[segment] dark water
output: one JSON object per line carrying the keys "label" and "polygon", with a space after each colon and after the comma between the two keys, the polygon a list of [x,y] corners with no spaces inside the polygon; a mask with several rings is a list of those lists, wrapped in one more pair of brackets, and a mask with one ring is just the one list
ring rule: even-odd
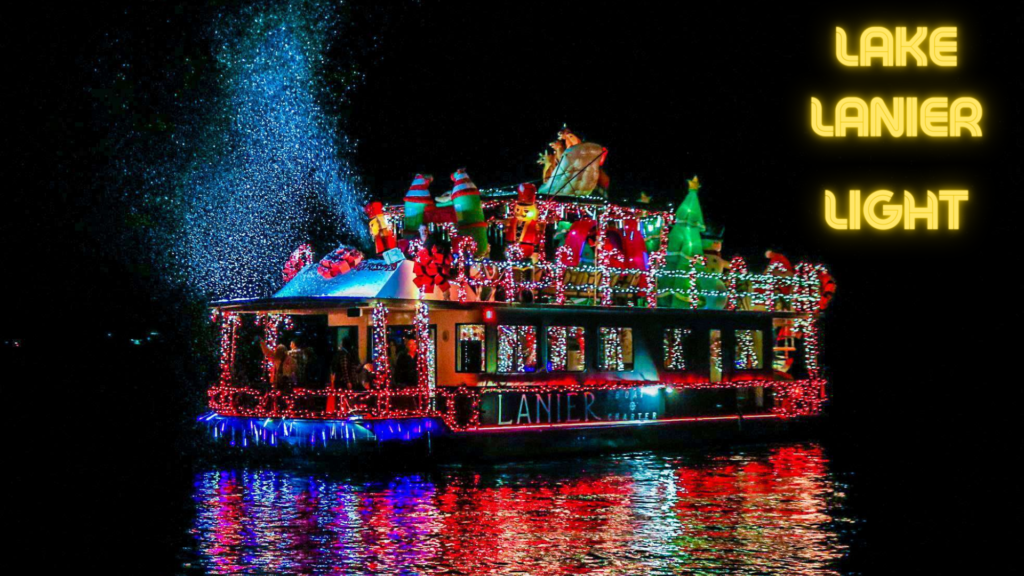
{"label": "dark water", "polygon": [[194,486],[195,515],[182,567],[186,573],[245,574],[308,573],[353,574],[825,574],[848,573],[849,555],[863,521],[852,511],[843,474],[833,470],[825,448],[815,442],[749,447],[690,454],[640,453],[496,466],[451,466],[413,474],[359,474],[279,469],[213,470],[196,474]]}

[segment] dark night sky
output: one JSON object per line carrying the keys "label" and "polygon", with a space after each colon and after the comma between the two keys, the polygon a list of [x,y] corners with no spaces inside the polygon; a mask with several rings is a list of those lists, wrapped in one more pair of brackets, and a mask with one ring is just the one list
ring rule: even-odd
{"label": "dark night sky", "polygon": [[[397,201],[415,172],[431,172],[441,179],[463,165],[481,188],[537,178],[536,158],[564,122],[607,148],[612,197],[648,192],[658,199],[682,200],[686,178],[699,174],[705,217],[726,227],[724,255],[741,254],[757,269],[767,248],[829,265],[839,289],[825,324],[825,362],[835,387],[843,433],[862,455],[878,456],[870,475],[886,467],[905,479],[884,487],[907,506],[887,516],[876,531],[878,547],[893,549],[901,527],[926,521],[938,496],[949,511],[974,521],[992,496],[951,496],[936,485],[971,491],[983,485],[990,457],[1020,452],[1019,434],[1000,437],[998,427],[1018,417],[1001,411],[1021,404],[1015,356],[1003,356],[1000,334],[1011,334],[1020,322],[1019,308],[1001,292],[1019,287],[999,270],[1019,265],[1010,231],[1021,205],[1021,11],[981,9],[974,2],[912,10],[860,6],[846,10],[681,3],[671,11],[645,3],[463,3],[426,2],[397,9],[355,5],[342,47],[358,52],[364,80],[340,110],[340,125],[359,144],[352,158],[372,195]],[[0,335],[53,345],[54,330],[78,343],[112,327],[141,331],[174,323],[173,293],[153,288],[137,246],[110,245],[127,212],[105,179],[114,122],[97,95],[117,51],[133,54],[133,102],[144,108],[160,102],[146,78],[146,65],[157,79],[179,54],[201,54],[204,20],[219,8],[154,2],[133,6],[40,7],[16,19],[4,18],[5,90],[3,250],[6,267],[3,296],[9,307]],[[984,104],[983,139],[822,142],[811,135],[806,118],[811,94],[829,104],[846,95],[974,95]],[[842,194],[850,190],[965,188],[971,193],[959,231],[838,234],[827,229],[821,217],[825,187]],[[855,31],[872,24],[959,26],[959,65],[956,69],[842,70],[832,57],[834,25]],[[982,537],[934,530],[907,549],[923,551],[947,541],[981,546]],[[911,457],[896,447],[915,446]]]}

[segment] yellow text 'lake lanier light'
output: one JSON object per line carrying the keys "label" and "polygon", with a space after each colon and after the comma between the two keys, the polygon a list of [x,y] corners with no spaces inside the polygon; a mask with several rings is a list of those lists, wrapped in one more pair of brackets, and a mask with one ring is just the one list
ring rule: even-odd
{"label": "yellow text 'lake lanier light'", "polygon": [[[888,99],[880,98],[841,97],[837,102],[829,119],[822,101],[815,97],[810,97],[810,126],[816,136],[828,138],[880,138],[886,135],[896,138],[915,138],[921,136],[940,138],[982,137],[982,104],[974,97],[951,98],[944,96],[921,98],[902,94]],[[917,27],[911,35],[906,27],[900,26],[893,29],[872,25],[863,30],[852,54],[846,30],[836,26],[835,55],[840,64],[847,67],[907,67],[911,61],[918,66],[957,67],[957,27],[947,26],[933,28]],[[960,230],[960,204],[969,200],[969,190],[953,190],[927,191],[923,203],[919,205],[910,191],[904,191],[902,202],[891,202],[894,195],[890,190],[876,190],[861,200],[861,190],[850,190],[847,217],[839,217],[837,196],[829,190],[824,191],[824,216],[828,227],[838,230],[859,230],[865,227],[888,231],[903,222],[903,229],[914,230],[918,220],[924,220],[928,230],[939,230],[940,203],[947,202],[946,230]]]}

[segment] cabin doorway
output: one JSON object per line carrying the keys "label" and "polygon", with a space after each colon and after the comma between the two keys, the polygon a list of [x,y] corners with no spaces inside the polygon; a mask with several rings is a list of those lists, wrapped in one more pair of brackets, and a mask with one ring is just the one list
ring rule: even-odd
{"label": "cabin doorway", "polygon": [[[410,386],[415,386],[416,382],[410,381],[410,375],[399,371],[399,361],[406,347],[405,341],[409,338],[415,338],[415,328],[411,325],[389,325],[387,329],[387,343],[386,348],[388,356],[388,364],[391,370],[392,380],[397,387]],[[430,363],[430,370],[435,382],[437,373],[436,359],[437,341],[436,325],[430,325],[429,330],[430,340],[435,353],[431,354],[417,350],[417,354],[426,353]]]}

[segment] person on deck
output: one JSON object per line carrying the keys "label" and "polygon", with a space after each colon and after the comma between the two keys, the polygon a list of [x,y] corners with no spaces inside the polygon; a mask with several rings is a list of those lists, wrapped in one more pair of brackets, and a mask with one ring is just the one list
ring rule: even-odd
{"label": "person on deck", "polygon": [[283,374],[282,366],[288,357],[288,352],[286,347],[282,343],[272,350],[261,337],[259,343],[265,358],[271,363],[270,381],[274,389],[280,389],[282,384]]}
{"label": "person on deck", "polygon": [[358,389],[370,390],[373,388],[374,376],[374,368],[373,364],[368,362],[356,368],[356,372],[353,378],[354,386]]}
{"label": "person on deck", "polygon": [[405,337],[404,346],[399,352],[395,362],[393,379],[396,389],[410,388],[415,388],[418,384],[418,378],[416,357],[417,353],[417,342],[415,337],[411,333]]}
{"label": "person on deck", "polygon": [[290,348],[287,353],[281,364],[281,377],[279,381],[281,389],[289,390],[296,385],[299,372],[299,363],[302,356],[302,351],[296,340],[290,340]]}
{"label": "person on deck", "polygon": [[352,351],[352,345],[350,340],[344,339],[340,343],[331,363],[331,388],[335,390],[356,390],[354,378],[358,361]]}

